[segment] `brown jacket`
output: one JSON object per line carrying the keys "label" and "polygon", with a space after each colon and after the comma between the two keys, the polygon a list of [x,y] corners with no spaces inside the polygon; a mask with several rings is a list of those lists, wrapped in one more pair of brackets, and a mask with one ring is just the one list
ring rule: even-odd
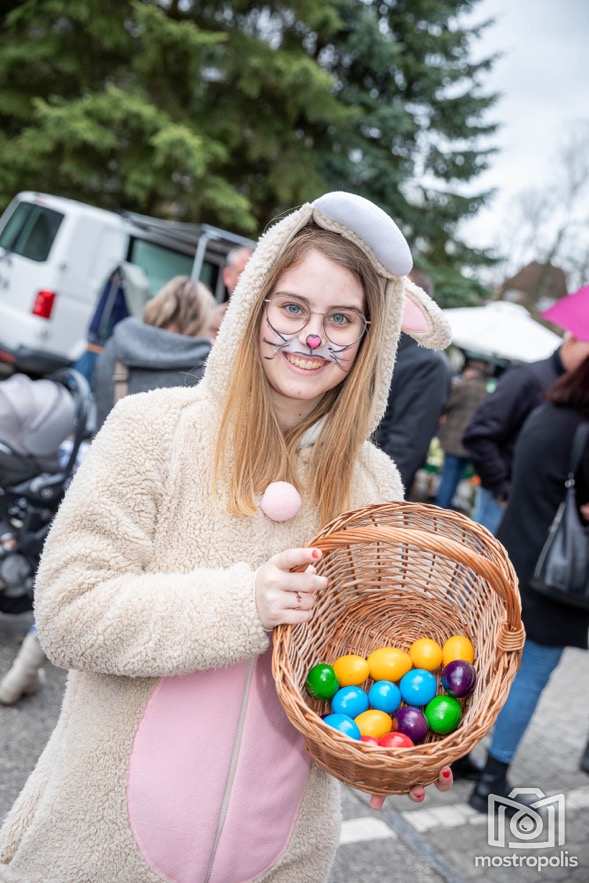
{"label": "brown jacket", "polygon": [[445,453],[462,457],[468,457],[468,453],[462,445],[462,437],[474,413],[487,394],[486,383],[485,379],[481,377],[466,379],[458,379],[454,384],[449,398],[444,410],[444,419],[438,434],[441,445]]}

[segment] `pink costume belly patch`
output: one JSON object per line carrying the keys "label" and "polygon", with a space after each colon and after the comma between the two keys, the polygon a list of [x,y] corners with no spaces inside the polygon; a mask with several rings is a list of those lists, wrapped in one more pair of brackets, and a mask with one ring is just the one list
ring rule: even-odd
{"label": "pink costume belly patch", "polygon": [[[172,883],[246,883],[274,865],[286,847],[304,791],[310,765],[301,738],[288,721],[278,701],[271,673],[271,650],[256,660],[253,676],[248,680],[249,665],[244,663],[229,668],[198,672],[188,676],[162,679],[151,696],[136,735],[130,762],[128,786],[128,809],[131,828],[144,859],[154,871]],[[246,705],[242,699],[249,680],[250,685]],[[238,754],[234,755],[235,742],[239,740]],[[230,787],[229,800],[223,798]]]}

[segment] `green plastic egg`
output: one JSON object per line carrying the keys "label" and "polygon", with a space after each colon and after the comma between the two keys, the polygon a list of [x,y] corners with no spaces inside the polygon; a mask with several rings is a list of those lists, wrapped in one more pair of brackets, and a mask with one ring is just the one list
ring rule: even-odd
{"label": "green plastic egg", "polygon": [[462,709],[460,704],[456,698],[448,695],[437,695],[425,707],[424,714],[431,730],[436,733],[445,735],[455,730],[460,722],[462,714]]}
{"label": "green plastic egg", "polygon": [[327,700],[331,699],[340,688],[334,669],[330,664],[320,663],[311,668],[309,672],[306,681],[306,688],[310,695],[317,699]]}

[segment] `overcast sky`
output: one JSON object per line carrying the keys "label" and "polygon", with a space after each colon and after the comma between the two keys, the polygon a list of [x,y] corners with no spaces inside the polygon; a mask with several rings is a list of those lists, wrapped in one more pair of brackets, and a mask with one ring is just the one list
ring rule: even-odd
{"label": "overcast sky", "polygon": [[479,41],[477,52],[486,54],[501,50],[504,54],[487,78],[488,88],[504,93],[490,115],[503,125],[494,138],[500,150],[493,159],[490,170],[476,180],[477,188],[497,187],[499,191],[493,201],[462,229],[465,237],[475,245],[493,245],[512,196],[520,190],[540,185],[554,173],[554,158],[564,131],[574,126],[576,121],[589,118],[589,0],[480,0],[470,18],[478,22],[490,17],[497,19]]}

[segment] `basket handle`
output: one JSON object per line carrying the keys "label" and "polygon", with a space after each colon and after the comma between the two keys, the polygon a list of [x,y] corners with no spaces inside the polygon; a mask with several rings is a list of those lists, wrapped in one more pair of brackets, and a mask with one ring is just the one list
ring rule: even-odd
{"label": "basket handle", "polygon": [[423,551],[435,552],[460,564],[468,566],[488,582],[500,597],[505,607],[506,619],[497,637],[497,647],[504,652],[520,651],[525,641],[525,632],[521,619],[521,606],[519,596],[513,589],[507,573],[493,562],[452,539],[412,528],[400,528],[388,526],[368,526],[366,527],[349,527],[344,530],[334,532],[322,537],[317,537],[311,545],[326,553],[338,547],[379,541],[394,544],[410,544]]}

